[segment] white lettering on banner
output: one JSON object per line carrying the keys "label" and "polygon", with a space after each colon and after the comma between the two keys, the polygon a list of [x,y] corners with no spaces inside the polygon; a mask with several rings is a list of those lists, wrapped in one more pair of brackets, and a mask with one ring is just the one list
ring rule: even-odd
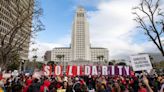
{"label": "white lettering on banner", "polygon": [[77,66],[77,75],[80,75],[80,66]]}
{"label": "white lettering on banner", "polygon": [[45,76],[49,76],[50,75],[50,71],[48,70],[50,70],[50,66],[44,66],[44,74]]}
{"label": "white lettering on banner", "polygon": [[107,66],[102,66],[102,75],[108,75],[108,70],[107,72],[108,68]]}
{"label": "white lettering on banner", "polygon": [[119,70],[119,75],[122,75],[122,70],[123,66],[117,66]]}
{"label": "white lettering on banner", "polygon": [[115,67],[114,66],[110,67],[112,68],[112,75],[115,75]]}
{"label": "white lettering on banner", "polygon": [[91,73],[91,67],[89,66],[85,66],[85,75],[90,75]]}
{"label": "white lettering on banner", "polygon": [[56,66],[55,69],[55,73],[57,76],[61,75],[62,70],[61,72],[61,66]]}
{"label": "white lettering on banner", "polygon": [[92,75],[98,75],[97,66],[92,66]]}
{"label": "white lettering on banner", "polygon": [[72,72],[72,66],[69,66],[69,71],[68,75],[72,76],[73,75]]}
{"label": "white lettering on banner", "polygon": [[124,66],[125,72],[126,70],[126,75],[129,75],[129,72],[130,70],[128,66]]}
{"label": "white lettering on banner", "polygon": [[[82,75],[87,75],[85,76],[92,75],[99,75],[99,71],[101,74],[102,75],[106,75],[104,76],[109,75],[123,75],[127,76],[125,75],[130,75],[130,67],[128,66],[100,66],[102,67],[96,66],[90,66],[88,65],[84,66],[84,68],[80,66],[70,66],[72,65],[68,66],[67,70],[65,71],[67,71],[67,75],[71,76]],[[62,66],[54,66],[54,75],[58,76],[62,76],[63,72],[62,74]],[[51,75],[52,71],[50,66],[44,66],[44,75]],[[98,71],[98,67],[100,68]]]}

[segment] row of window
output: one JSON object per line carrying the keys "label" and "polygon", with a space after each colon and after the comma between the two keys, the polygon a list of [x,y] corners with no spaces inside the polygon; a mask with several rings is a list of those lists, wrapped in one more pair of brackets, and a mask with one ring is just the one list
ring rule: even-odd
{"label": "row of window", "polygon": [[84,21],[76,21],[77,24],[84,24]]}
{"label": "row of window", "polygon": [[16,10],[15,12],[14,7],[7,5],[8,6],[4,6],[0,7],[0,11],[3,12],[1,13],[11,18],[15,18],[16,16],[14,15],[17,15]]}
{"label": "row of window", "polygon": [[84,13],[77,13],[77,17],[84,17]]}
{"label": "row of window", "polygon": [[6,30],[8,29],[0,25],[0,31],[4,34],[6,34],[8,30]]}
{"label": "row of window", "polygon": [[[6,22],[8,21],[3,20],[5,21],[0,20],[0,25],[4,27],[5,28],[9,29],[9,30],[13,27],[11,25]],[[6,17],[1,18],[4,19],[6,19]]]}

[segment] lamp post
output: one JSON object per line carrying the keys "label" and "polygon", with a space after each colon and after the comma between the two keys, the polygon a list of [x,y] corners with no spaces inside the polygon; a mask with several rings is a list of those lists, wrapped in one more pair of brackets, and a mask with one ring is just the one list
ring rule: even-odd
{"label": "lamp post", "polygon": [[21,47],[17,49],[18,51],[19,64],[19,70],[21,73],[22,69],[22,60],[23,60],[21,56],[21,51],[23,51],[23,47],[22,49]]}
{"label": "lamp post", "polygon": [[35,69],[36,63],[37,55],[34,55],[33,57],[33,61],[34,65],[33,63],[33,69]]}
{"label": "lamp post", "polygon": [[[56,55],[56,59],[57,57],[59,59],[61,64],[63,63],[63,70],[64,70],[63,73],[65,71],[65,67],[64,60],[65,55]],[[63,58],[63,62],[62,61]]]}
{"label": "lamp post", "polygon": [[64,59],[65,55],[62,55],[63,61],[63,71],[64,69],[63,73],[65,74],[65,64]]}
{"label": "lamp post", "polygon": [[32,58],[33,58],[33,64],[34,62],[33,67],[33,71],[35,69],[36,65],[36,61],[38,57],[37,54],[38,48],[33,48],[32,51],[34,55]]}

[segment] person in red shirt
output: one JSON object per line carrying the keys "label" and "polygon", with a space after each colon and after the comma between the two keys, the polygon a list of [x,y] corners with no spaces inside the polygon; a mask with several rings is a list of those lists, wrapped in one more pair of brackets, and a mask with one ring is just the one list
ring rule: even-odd
{"label": "person in red shirt", "polygon": [[147,92],[147,90],[141,82],[139,84],[139,88],[138,92]]}
{"label": "person in red shirt", "polygon": [[32,83],[32,79],[27,79],[26,81],[26,85],[23,89],[23,92],[27,92],[27,91],[29,87]]}
{"label": "person in red shirt", "polygon": [[49,80],[45,80],[43,84],[40,88],[40,92],[45,92],[49,91],[49,87],[51,83]]}

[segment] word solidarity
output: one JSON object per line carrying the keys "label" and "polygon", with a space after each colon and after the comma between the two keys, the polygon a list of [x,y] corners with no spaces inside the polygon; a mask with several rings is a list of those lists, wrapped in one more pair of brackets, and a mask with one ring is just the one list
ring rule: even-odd
{"label": "word solidarity", "polygon": [[46,66],[43,66],[44,75],[49,76],[54,74],[56,76],[61,76],[63,75],[63,71],[64,71],[66,72],[64,73],[68,76],[80,76],[87,75],[85,76],[92,75],[92,76],[101,75],[105,76],[120,75],[126,76],[130,75],[130,70],[129,66],[91,66],[87,65],[83,66],[78,66],[72,65],[74,66],[68,65],[65,70],[62,70],[64,69],[63,66],[57,65],[59,66],[54,65],[53,70],[54,70],[52,73],[52,66],[44,65]]}

